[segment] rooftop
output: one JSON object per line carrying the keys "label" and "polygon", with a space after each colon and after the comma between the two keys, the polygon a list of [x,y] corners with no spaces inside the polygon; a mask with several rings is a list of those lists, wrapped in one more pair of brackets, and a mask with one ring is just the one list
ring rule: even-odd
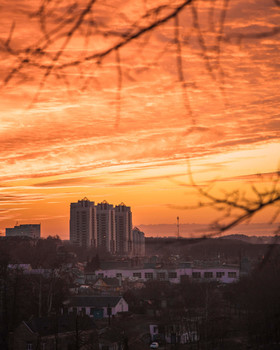
{"label": "rooftop", "polygon": [[71,297],[70,302],[71,305],[75,307],[103,307],[109,307],[107,306],[113,307],[117,305],[118,303],[122,298],[121,296],[116,297],[114,296],[96,296],[84,295],[82,296],[77,296]]}
{"label": "rooftop", "polygon": [[[76,330],[77,320],[77,316],[71,315],[62,315],[58,317],[35,317],[26,322],[24,322],[26,325],[32,332],[40,334],[42,336],[47,336],[53,334],[60,333],[71,332]],[[79,318],[80,325],[83,330],[87,330],[95,328],[95,324],[92,319],[86,316],[80,317]]]}

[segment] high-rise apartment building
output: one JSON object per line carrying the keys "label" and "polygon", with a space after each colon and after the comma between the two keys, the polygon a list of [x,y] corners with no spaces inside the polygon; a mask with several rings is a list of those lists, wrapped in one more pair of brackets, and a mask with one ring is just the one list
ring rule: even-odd
{"label": "high-rise apartment building", "polygon": [[101,203],[97,204],[96,208],[97,228],[97,248],[105,250],[115,254],[116,250],[116,244],[115,221],[115,211],[113,205],[108,203],[106,200]]}
{"label": "high-rise apartment building", "polygon": [[83,247],[96,246],[97,242],[97,231],[96,212],[96,208],[93,202],[89,201],[86,197],[76,203],[71,203],[70,210],[70,241],[73,243]]}
{"label": "high-rise apartment building", "polygon": [[24,224],[22,225],[18,225],[13,227],[15,228],[6,228],[6,235],[7,237],[16,236],[26,237],[35,238],[40,238],[41,229],[41,225],[39,224]]}
{"label": "high-rise apartment building", "polygon": [[116,251],[121,254],[131,254],[132,252],[132,215],[130,207],[126,206],[123,202],[121,204],[115,207],[115,216],[116,238]]}
{"label": "high-rise apartment building", "polygon": [[132,231],[132,236],[133,246],[132,244],[133,249],[132,249],[134,257],[135,256],[141,257],[145,256],[145,238],[144,233],[140,231],[136,226]]}
{"label": "high-rise apartment building", "polygon": [[132,234],[132,217],[131,208],[122,203],[115,207],[106,201],[96,204],[85,198],[75,203],[71,203],[70,210],[70,242],[84,247],[93,247],[99,250],[107,251],[113,254],[143,256],[145,255],[145,248],[144,233],[136,229],[135,233]]}

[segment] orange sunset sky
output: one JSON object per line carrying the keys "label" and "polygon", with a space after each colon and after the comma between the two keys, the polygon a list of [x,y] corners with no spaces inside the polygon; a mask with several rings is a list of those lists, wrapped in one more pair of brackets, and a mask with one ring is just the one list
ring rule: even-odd
{"label": "orange sunset sky", "polygon": [[[58,234],[66,240],[69,236],[69,204],[85,197],[97,203],[105,200],[116,205],[122,202],[132,207],[134,225],[174,224],[178,215],[182,223],[210,223],[217,214],[210,208],[195,210],[186,207],[196,205],[200,199],[188,176],[188,163],[191,168],[194,181],[204,187],[216,180],[211,191],[215,195],[236,189],[249,193],[252,184],[263,187],[270,186],[279,168],[280,92],[280,8],[274,0],[215,0],[179,1],[165,0],[67,1],[3,0],[0,5],[1,17],[0,48],[1,61],[0,70],[1,85],[0,106],[0,167],[0,231],[3,235],[6,227],[12,227],[17,223],[41,223],[42,237]],[[183,6],[177,16],[125,43],[127,38],[171,14],[178,6]],[[253,223],[269,222],[274,208],[269,208],[254,217]],[[100,56],[99,54],[123,42],[119,49]]]}

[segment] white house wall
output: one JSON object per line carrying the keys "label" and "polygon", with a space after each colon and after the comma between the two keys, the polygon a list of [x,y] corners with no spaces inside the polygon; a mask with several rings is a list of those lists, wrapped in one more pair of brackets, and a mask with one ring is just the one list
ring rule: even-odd
{"label": "white house wall", "polygon": [[[111,278],[120,277],[124,279],[147,281],[151,278],[147,278],[145,274],[153,274],[153,279],[157,280],[162,278],[158,278],[158,274],[165,273],[165,278],[162,280],[169,281],[172,283],[180,283],[181,279],[185,276],[193,280],[203,281],[212,280],[219,281],[223,283],[229,283],[236,282],[239,278],[239,267],[233,267],[197,268],[191,268],[164,269],[119,269],[97,270],[95,275],[106,278]],[[202,278],[193,279],[193,273],[200,273]],[[212,273],[213,277],[209,278],[205,278],[204,275],[205,271],[207,273]],[[174,278],[170,277],[169,273],[174,273],[174,272],[178,275]],[[141,278],[138,278],[133,275],[135,273],[141,273]],[[217,277],[217,273],[224,273],[222,277]],[[232,275],[236,275],[233,278]]]}
{"label": "white house wall", "polygon": [[[111,307],[111,315],[117,315],[117,313],[124,312],[128,312],[129,309],[128,306],[127,302],[122,298],[121,298],[118,303],[114,306]],[[85,310],[85,314],[91,317],[93,316],[90,313],[91,308],[94,308],[94,306],[83,307],[81,306],[76,306],[78,307],[73,307],[77,309],[77,313],[79,314],[83,312],[83,310]],[[95,307],[98,308],[103,309],[103,314],[104,318],[107,318],[108,317],[107,310],[107,306],[105,307]],[[73,308],[72,306],[68,308],[69,312],[73,312]]]}

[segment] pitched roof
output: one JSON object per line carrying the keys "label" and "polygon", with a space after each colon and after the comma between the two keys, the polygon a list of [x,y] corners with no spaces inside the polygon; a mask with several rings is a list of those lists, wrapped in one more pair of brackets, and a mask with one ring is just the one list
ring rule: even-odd
{"label": "pitched roof", "polygon": [[120,284],[120,280],[118,278],[114,277],[112,278],[103,278],[104,282],[108,285],[113,286],[119,286]]}
{"label": "pitched roof", "polygon": [[72,306],[89,307],[108,307],[109,304],[110,306],[111,307],[115,307],[122,298],[121,296],[116,296],[118,297],[112,296],[92,296],[84,295],[82,296],[75,296],[70,299],[70,303]]}
{"label": "pitched roof", "polygon": [[98,278],[94,284],[98,285],[99,284],[108,285],[106,286],[116,287],[120,286],[120,282],[118,278],[112,277],[114,278]]}
{"label": "pitched roof", "polygon": [[69,332],[74,332],[78,326],[80,330],[89,330],[95,328],[95,323],[90,317],[86,316],[62,315],[58,317],[35,317],[24,323],[32,332],[40,334],[41,336],[45,336],[55,334]]}

